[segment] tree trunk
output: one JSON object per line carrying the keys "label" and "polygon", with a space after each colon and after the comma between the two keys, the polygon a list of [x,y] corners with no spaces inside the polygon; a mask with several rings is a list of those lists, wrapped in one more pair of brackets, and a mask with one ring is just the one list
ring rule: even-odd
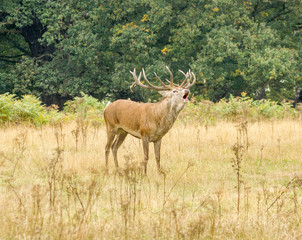
{"label": "tree trunk", "polygon": [[21,30],[21,34],[24,38],[25,40],[28,44],[31,52],[31,56],[35,58],[39,58],[40,60],[49,61],[52,59],[51,55],[55,50],[54,46],[52,45],[47,46],[47,45],[40,42],[39,41],[42,37],[45,32],[45,28],[42,25],[39,19],[35,18],[33,20],[33,24],[29,26],[26,26],[20,29]]}

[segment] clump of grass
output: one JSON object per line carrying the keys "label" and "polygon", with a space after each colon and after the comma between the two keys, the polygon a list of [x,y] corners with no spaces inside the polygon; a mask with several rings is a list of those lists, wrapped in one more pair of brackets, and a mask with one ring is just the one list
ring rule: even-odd
{"label": "clump of grass", "polygon": [[103,124],[104,120],[103,116],[103,112],[107,104],[106,102],[101,102],[91,96],[81,93],[83,95],[80,97],[76,97],[72,100],[66,102],[64,108],[64,112],[72,115],[75,120],[76,124],[75,129],[71,131],[76,143],[76,150],[78,150],[78,144],[81,135],[83,145],[86,146],[87,142],[87,136],[89,128],[94,128],[95,133],[99,127]]}

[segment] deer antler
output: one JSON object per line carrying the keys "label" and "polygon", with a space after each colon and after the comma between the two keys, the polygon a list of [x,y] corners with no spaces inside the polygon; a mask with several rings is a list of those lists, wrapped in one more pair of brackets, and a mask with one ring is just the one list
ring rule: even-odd
{"label": "deer antler", "polygon": [[156,77],[160,82],[163,86],[162,87],[158,87],[151,84],[147,78],[145,74],[144,69],[142,69],[144,78],[149,86],[154,89],[159,91],[170,90],[171,88],[163,83],[162,80],[158,77],[156,73],[154,73]]}
{"label": "deer antler", "polygon": [[[141,73],[140,71],[139,77],[136,76],[136,69],[134,68],[133,72],[130,71],[131,75],[132,74],[135,81],[130,87],[131,92],[133,88],[137,85],[144,88],[149,89],[153,89],[157,91],[164,91],[173,89],[174,87],[189,88],[195,84],[196,80],[195,74],[189,70],[187,73],[182,72],[184,71],[178,70],[185,76],[185,80],[179,85],[180,84],[174,84],[173,79],[173,75],[167,65],[166,68],[168,71],[170,75],[170,81],[166,79],[169,83],[169,85],[166,85],[158,76],[154,71],[154,73],[156,78],[158,79],[162,86],[154,86],[147,78],[144,70],[143,68]],[[140,79],[141,79],[141,77],[142,73],[147,85],[143,84]],[[191,82],[193,76],[193,80],[191,84]]]}
{"label": "deer antler", "polygon": [[[133,72],[130,71],[135,81],[130,87],[131,92],[134,86],[135,87],[137,85],[144,88],[149,89],[153,89],[159,91],[163,91],[172,89],[166,85],[160,80],[160,81],[163,86],[163,87],[154,86],[154,85],[150,83],[150,82],[147,78],[145,74],[145,72],[143,68],[141,73],[140,71],[139,77],[136,76],[136,69],[134,68]],[[142,71],[143,73],[144,78],[148,85],[143,84],[140,79],[141,77]]]}
{"label": "deer antler", "polygon": [[143,85],[140,81],[141,75],[141,71],[140,73],[138,79],[136,75],[136,71],[135,67],[132,73],[130,70],[131,75],[132,74],[135,81],[130,87],[131,92],[133,92],[133,88],[137,85],[138,85],[144,88],[148,88],[147,86]]}
{"label": "deer antler", "polygon": [[184,87],[185,83],[186,85],[188,81],[190,76],[190,70],[186,73],[185,73],[181,70],[178,71],[181,72],[185,77],[185,78],[181,84],[180,87]]}
{"label": "deer antler", "polygon": [[[183,71],[179,70],[179,72],[180,72],[185,76],[185,80],[181,83],[180,87],[186,88],[187,89],[194,85],[196,82],[196,77],[194,73],[189,70],[186,74]],[[192,84],[191,82],[192,76],[193,78]]]}
{"label": "deer antler", "polygon": [[[196,77],[194,73],[192,71],[191,74],[193,76],[193,80],[192,83],[189,84],[184,87],[187,88],[187,89],[194,85],[196,82]],[[191,78],[190,79],[191,81]]]}
{"label": "deer antler", "polygon": [[[166,68],[168,71],[170,75],[170,86],[173,87],[173,75],[169,68],[168,67],[167,65]],[[169,81],[168,80],[168,82],[169,82]]]}

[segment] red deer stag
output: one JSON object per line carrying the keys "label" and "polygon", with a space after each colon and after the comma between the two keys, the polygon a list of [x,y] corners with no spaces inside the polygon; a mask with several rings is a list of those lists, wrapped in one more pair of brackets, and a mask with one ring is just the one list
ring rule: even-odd
{"label": "red deer stag", "polygon": [[[131,86],[130,89],[137,85],[143,88],[157,90],[163,97],[162,101],[155,103],[140,103],[129,100],[118,100],[110,104],[104,111],[104,116],[107,132],[107,143],[105,149],[106,168],[108,165],[108,158],[111,147],[113,153],[114,161],[116,168],[118,168],[117,151],[125,139],[128,133],[135,137],[142,139],[144,155],[144,170],[146,175],[147,169],[147,164],[149,156],[149,143],[153,141],[158,172],[161,173],[160,162],[160,151],[162,138],[171,128],[180,112],[188,101],[189,91],[190,87],[195,84],[196,80],[194,73],[189,70],[186,74],[180,70],[179,71],[186,77],[181,84],[174,84],[173,79],[173,75],[169,68],[166,67],[170,75],[170,80],[168,86],[154,73],[161,84],[161,86],[154,86],[147,78],[143,68],[138,77],[137,77],[135,68],[131,73],[135,81]],[[142,72],[147,85],[143,84],[141,81]]]}

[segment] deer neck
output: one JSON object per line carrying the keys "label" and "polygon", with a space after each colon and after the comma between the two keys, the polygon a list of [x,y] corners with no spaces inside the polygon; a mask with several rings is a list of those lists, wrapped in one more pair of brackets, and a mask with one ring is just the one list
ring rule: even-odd
{"label": "deer neck", "polygon": [[161,127],[168,131],[173,125],[183,107],[184,106],[180,107],[178,105],[174,103],[167,98],[160,102],[156,108],[157,117]]}

